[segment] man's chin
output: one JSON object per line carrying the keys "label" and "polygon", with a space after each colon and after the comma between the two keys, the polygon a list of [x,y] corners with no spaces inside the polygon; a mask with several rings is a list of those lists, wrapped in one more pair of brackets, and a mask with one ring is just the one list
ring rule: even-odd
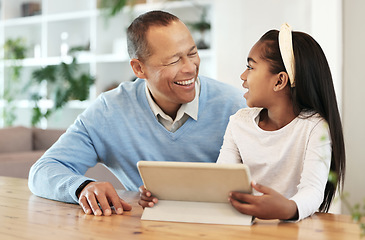
{"label": "man's chin", "polygon": [[184,98],[183,103],[181,104],[188,103],[192,102],[195,98],[195,91],[194,94],[192,96]]}

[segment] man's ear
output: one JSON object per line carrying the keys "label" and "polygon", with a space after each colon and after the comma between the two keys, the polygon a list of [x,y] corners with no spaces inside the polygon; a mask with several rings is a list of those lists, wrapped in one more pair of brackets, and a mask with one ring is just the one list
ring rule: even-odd
{"label": "man's ear", "polygon": [[277,79],[274,87],[274,91],[279,91],[283,89],[287,86],[289,79],[288,74],[285,72],[281,72],[277,74]]}
{"label": "man's ear", "polygon": [[146,79],[146,75],[144,71],[144,66],[142,62],[139,60],[134,58],[130,60],[130,64],[134,73],[136,76],[137,77],[142,79]]}

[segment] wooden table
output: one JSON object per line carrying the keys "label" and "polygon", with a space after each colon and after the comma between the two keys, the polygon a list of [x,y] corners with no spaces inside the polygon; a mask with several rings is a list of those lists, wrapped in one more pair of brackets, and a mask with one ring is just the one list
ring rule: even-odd
{"label": "wooden table", "polygon": [[156,239],[160,240],[171,239],[250,239],[258,240],[283,239],[344,239],[348,240],[361,239],[359,226],[351,221],[350,215],[317,214],[298,223],[287,223],[276,221],[267,221],[261,220],[251,226],[237,226],[202,224],[147,221],[141,221],[142,208],[137,203],[138,193],[122,191],[118,192],[124,199],[133,204],[133,210],[122,215],[113,215],[109,217],[85,215],[79,206],[75,204],[68,204],[41,198],[33,195],[28,188],[26,179],[0,177],[0,239],[58,239],[69,240],[92,239]]}

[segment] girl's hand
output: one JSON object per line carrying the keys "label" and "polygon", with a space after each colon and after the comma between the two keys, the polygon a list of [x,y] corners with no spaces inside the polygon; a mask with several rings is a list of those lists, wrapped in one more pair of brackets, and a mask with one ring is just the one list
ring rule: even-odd
{"label": "girl's hand", "polygon": [[274,190],[268,187],[252,182],[251,184],[253,188],[259,192],[264,194],[260,196],[254,196],[254,195],[236,192],[232,192],[229,199],[231,203],[239,212],[259,218],[264,219],[276,219],[287,220],[291,219],[293,220],[298,219],[298,212],[297,207],[295,202],[286,198],[282,195]]}
{"label": "girl's hand", "polygon": [[158,201],[158,199],[152,196],[151,192],[147,191],[145,187],[143,185],[139,187],[140,197],[140,201],[139,199],[138,204],[144,208],[147,207],[153,207]]}

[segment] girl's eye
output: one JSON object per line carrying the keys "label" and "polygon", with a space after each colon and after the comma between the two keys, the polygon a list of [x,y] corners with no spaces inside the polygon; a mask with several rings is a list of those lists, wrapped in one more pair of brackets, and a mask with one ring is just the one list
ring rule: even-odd
{"label": "girl's eye", "polygon": [[253,68],[251,66],[247,65],[246,66],[248,70],[252,70]]}

